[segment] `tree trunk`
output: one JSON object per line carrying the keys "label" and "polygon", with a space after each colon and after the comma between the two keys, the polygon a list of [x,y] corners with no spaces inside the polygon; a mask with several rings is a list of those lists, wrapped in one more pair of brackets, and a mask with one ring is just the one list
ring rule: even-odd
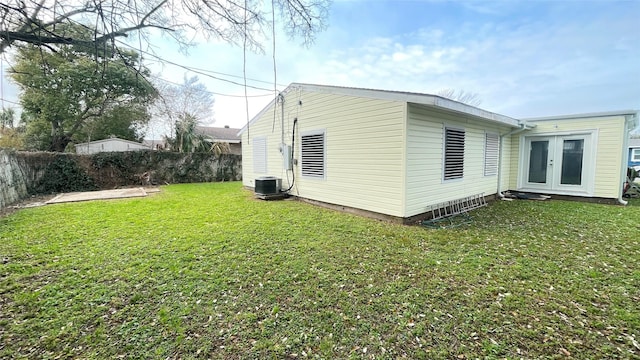
{"label": "tree trunk", "polygon": [[66,148],[66,147],[71,141],[70,137],[63,135],[54,135],[52,138],[48,151],[55,152],[64,152]]}

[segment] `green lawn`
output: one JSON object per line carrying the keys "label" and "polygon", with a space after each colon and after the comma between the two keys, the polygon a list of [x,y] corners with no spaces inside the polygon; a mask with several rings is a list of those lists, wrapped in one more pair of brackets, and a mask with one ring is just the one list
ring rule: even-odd
{"label": "green lawn", "polygon": [[226,358],[460,358],[639,358],[640,350],[640,202],[635,199],[629,207],[558,201],[526,201],[500,202],[473,212],[473,224],[448,230],[395,225],[336,212],[293,201],[258,202],[237,183],[169,185],[161,193],[147,198],[56,205],[22,210],[0,220],[0,358]]}

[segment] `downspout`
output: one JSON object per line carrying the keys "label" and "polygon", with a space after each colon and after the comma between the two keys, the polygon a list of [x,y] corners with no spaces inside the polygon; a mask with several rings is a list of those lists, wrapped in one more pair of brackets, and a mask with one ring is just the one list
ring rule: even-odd
{"label": "downspout", "polygon": [[502,135],[500,135],[499,144],[499,155],[497,185],[497,194],[500,199],[504,199],[504,195],[503,195],[501,190],[502,170],[503,145],[504,137],[511,136],[530,129],[535,128],[535,125],[530,125],[525,122],[520,122],[519,125],[520,127]]}
{"label": "downspout", "polygon": [[622,184],[619,196],[617,200],[621,205],[627,205],[628,203],[623,197],[624,193],[624,189],[627,178],[628,161],[629,149],[628,150],[629,135],[630,131],[637,125],[638,118],[637,114],[630,116],[626,117],[625,122],[623,141],[622,148],[622,163],[621,170],[622,168],[621,179],[622,179],[621,184]]}
{"label": "downspout", "polygon": [[284,97],[280,92],[279,95],[281,103],[281,147],[284,146],[285,142],[284,120],[284,107],[285,101]]}

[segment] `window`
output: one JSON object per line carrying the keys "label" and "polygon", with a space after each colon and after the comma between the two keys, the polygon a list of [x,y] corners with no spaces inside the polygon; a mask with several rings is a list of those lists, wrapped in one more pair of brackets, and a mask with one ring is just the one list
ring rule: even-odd
{"label": "window", "polygon": [[253,139],[253,169],[254,173],[267,173],[267,144],[266,137],[257,137]]}
{"label": "window", "polygon": [[484,165],[484,176],[492,176],[497,175],[498,171],[499,155],[499,137],[497,134],[485,133],[485,142]]}
{"label": "window", "polygon": [[465,132],[463,129],[445,128],[444,168],[444,174],[443,179],[448,180],[459,179],[463,178],[464,162]]}
{"label": "window", "polygon": [[640,162],[640,148],[634,148],[636,149],[632,149],[631,158],[633,162]]}
{"label": "window", "polygon": [[324,130],[320,132],[316,132],[304,134],[301,137],[301,167],[302,175],[310,177],[323,178],[325,177],[325,135]]}

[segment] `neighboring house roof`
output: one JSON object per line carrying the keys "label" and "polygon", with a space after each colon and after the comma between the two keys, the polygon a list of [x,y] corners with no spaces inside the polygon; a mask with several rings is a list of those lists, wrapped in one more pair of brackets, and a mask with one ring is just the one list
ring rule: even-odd
{"label": "neighboring house roof", "polygon": [[[319,93],[325,93],[393,101],[400,101],[415,104],[420,104],[455,112],[466,114],[480,119],[514,127],[519,127],[521,122],[514,118],[491,112],[453,100],[434,95],[419,93],[396,91],[372,89],[335,86],[293,83],[280,93],[283,95],[291,91],[302,90]],[[268,105],[249,122],[249,124],[241,129],[239,135],[243,132],[263,115],[269,109],[275,104],[275,97]]]}
{"label": "neighboring house roof", "polygon": [[214,127],[196,126],[196,131],[208,137],[216,142],[239,143],[241,142],[241,138],[238,134],[240,131],[240,129],[227,127]]}
{"label": "neighboring house roof", "polygon": [[640,148],[640,139],[630,139],[629,142],[629,147],[632,148]]}
{"label": "neighboring house roof", "polygon": [[148,146],[145,144],[141,143],[123,139],[115,137],[114,137],[112,138],[111,138],[100,140],[93,141],[82,143],[75,144],[75,146],[79,146],[93,144],[98,144],[112,142],[114,141],[126,143],[141,146]]}

